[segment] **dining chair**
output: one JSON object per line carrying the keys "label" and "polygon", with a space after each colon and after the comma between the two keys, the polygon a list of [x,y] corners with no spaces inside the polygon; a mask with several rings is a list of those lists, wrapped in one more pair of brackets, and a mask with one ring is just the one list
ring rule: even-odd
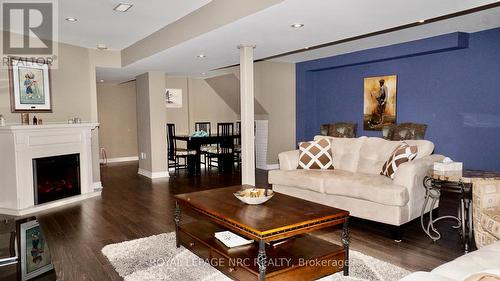
{"label": "dining chair", "polygon": [[[188,157],[196,156],[196,150],[192,150],[188,149],[180,148],[177,147],[177,143],[175,139],[175,124],[169,123],[167,125],[167,134],[168,168],[174,168],[175,172],[178,172],[179,169],[183,169],[187,168],[187,161]],[[179,159],[184,159],[184,164],[180,164]]]}
{"label": "dining chair", "polygon": [[[222,158],[229,158],[229,156],[233,155],[233,148],[228,146],[227,143],[222,142],[218,142],[217,145],[207,151],[207,156],[208,168],[215,167],[220,167],[221,162],[220,162]],[[217,136],[229,136],[234,135],[234,123],[230,122],[222,122],[217,124]]]}
{"label": "dining chair", "polygon": [[[212,149],[216,146],[209,144],[207,145],[202,145],[200,148],[200,162],[205,166],[205,170],[207,167],[207,163],[206,159],[207,159],[206,155],[208,150]],[[195,131],[203,131],[211,135],[211,122],[195,122]]]}
{"label": "dining chair", "polygon": [[195,131],[204,131],[210,135],[211,133],[211,123],[209,122],[195,122]]}
{"label": "dining chair", "polygon": [[234,123],[230,122],[220,122],[222,123],[217,123],[217,132],[218,136],[224,136],[233,135],[234,133]]}
{"label": "dining chair", "polygon": [[234,158],[237,165],[239,169],[241,166],[241,121],[237,121],[236,124],[235,130],[235,134],[240,136],[237,138],[235,138],[234,151]]}

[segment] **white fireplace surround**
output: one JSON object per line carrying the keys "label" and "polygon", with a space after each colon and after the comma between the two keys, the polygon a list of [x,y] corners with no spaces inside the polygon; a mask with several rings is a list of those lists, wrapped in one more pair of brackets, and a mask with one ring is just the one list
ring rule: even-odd
{"label": "white fireplace surround", "polygon": [[[35,125],[17,125],[0,127],[0,214],[14,215],[18,216],[32,213],[78,201],[87,198],[100,195],[100,189],[94,189],[92,166],[91,131],[97,127],[99,123],[84,123],[80,124],[57,124]],[[36,158],[73,154],[80,154],[81,195],[71,197],[38,205],[34,205],[33,167],[32,160]]]}

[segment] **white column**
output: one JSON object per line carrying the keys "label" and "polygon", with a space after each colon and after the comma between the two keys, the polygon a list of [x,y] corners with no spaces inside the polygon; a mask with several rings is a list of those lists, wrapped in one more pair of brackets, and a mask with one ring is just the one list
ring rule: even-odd
{"label": "white column", "polygon": [[242,151],[241,155],[242,159],[242,184],[255,185],[255,146],[254,141],[255,137],[254,126],[254,65],[254,59],[253,55],[255,45],[239,45],[240,53],[240,84],[241,106],[241,141]]}

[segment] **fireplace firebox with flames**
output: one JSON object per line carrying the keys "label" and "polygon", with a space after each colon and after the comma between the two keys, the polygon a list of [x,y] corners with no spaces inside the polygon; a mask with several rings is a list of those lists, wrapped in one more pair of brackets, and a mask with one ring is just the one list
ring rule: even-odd
{"label": "fireplace firebox with flames", "polygon": [[81,194],[80,177],[80,154],[70,154],[68,155],[40,158],[33,159],[34,196],[35,205],[41,204]]}

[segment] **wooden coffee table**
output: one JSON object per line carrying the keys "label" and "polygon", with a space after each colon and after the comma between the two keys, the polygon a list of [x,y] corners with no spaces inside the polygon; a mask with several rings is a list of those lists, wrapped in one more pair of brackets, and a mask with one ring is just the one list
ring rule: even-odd
{"label": "wooden coffee table", "polygon": [[[278,193],[273,198],[261,205],[247,205],[236,198],[233,193],[243,188],[251,188],[251,186],[235,186],[177,195],[174,221],[176,228],[176,247],[182,245],[234,280],[314,280],[343,270],[344,275],[348,275],[349,239],[348,221],[349,212]],[[253,244],[229,249],[214,237],[214,232],[229,230],[248,239],[255,240]],[[343,245],[337,245],[308,234],[312,231],[341,224],[343,228],[341,240]],[[190,223],[181,223],[181,209],[193,215],[200,219]]]}

